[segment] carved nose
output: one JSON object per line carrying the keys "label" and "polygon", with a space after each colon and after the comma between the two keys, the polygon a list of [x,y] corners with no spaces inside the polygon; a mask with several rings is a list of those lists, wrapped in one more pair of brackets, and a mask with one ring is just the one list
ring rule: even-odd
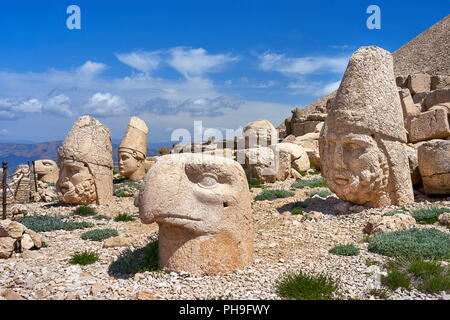
{"label": "carved nose", "polygon": [[336,145],[335,150],[335,155],[334,153],[335,159],[335,165],[337,169],[346,169],[346,165],[344,160],[344,156],[343,149],[341,145]]}

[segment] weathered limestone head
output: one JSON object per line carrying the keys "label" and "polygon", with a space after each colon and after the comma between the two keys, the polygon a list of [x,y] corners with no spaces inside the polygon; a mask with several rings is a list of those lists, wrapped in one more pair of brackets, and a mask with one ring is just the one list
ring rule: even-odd
{"label": "weathered limestone head", "polygon": [[147,138],[148,132],[148,128],[144,121],[137,117],[132,117],[129,121],[125,135],[118,148],[119,170],[121,175],[135,181],[141,180],[145,174],[145,164],[148,142]]}
{"label": "weathered limestone head", "polygon": [[243,129],[243,134],[245,138],[245,148],[267,147],[273,144],[278,143],[278,131],[269,121],[265,120],[258,120],[247,124]]}
{"label": "weathered limestone head", "polygon": [[44,160],[39,160],[35,161],[35,169],[37,177],[37,180],[44,182],[51,183],[56,183],[59,177],[59,169],[56,162],[52,160],[46,159]]}
{"label": "weathered limestone head", "polygon": [[90,116],[81,116],[77,121],[68,134],[62,145],[58,150],[58,164],[60,168],[59,178],[57,182],[56,187],[60,201],[71,204],[106,204],[111,202],[113,198],[112,173],[113,164],[112,155],[112,146],[111,137],[109,129],[94,118]]}
{"label": "weathered limestone head", "polygon": [[161,157],[147,174],[140,192],[139,204],[141,222],[146,223],[156,222],[159,226],[159,262],[162,267],[169,270],[205,274],[221,274],[244,268],[253,262],[253,243],[254,235],[251,205],[251,198],[246,177],[242,167],[235,161],[227,158],[198,154],[174,154]]}
{"label": "weathered limestone head", "polygon": [[323,174],[330,188],[334,192],[342,199],[355,203],[376,207],[405,204],[414,201],[407,155],[405,149],[405,144],[407,140],[407,133],[404,127],[401,103],[397,90],[393,68],[393,59],[390,53],[378,47],[362,47],[355,52],[351,58],[336,96],[333,100],[319,140],[320,154]]}

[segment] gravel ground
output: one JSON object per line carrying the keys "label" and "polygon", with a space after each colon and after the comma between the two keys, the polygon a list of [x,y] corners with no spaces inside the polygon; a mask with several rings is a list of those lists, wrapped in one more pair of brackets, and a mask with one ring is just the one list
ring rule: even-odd
{"label": "gravel ground", "polygon": [[[315,273],[321,272],[341,280],[340,296],[345,299],[376,299],[368,293],[378,267],[366,265],[368,261],[385,262],[385,257],[368,252],[363,229],[370,216],[382,214],[395,208],[368,209],[355,206],[350,210],[362,212],[338,212],[334,207],[344,202],[333,196],[326,199],[309,197],[310,188],[295,190],[295,196],[279,200],[254,202],[253,207],[256,231],[255,248],[255,262],[247,268],[228,275],[212,276],[199,276],[182,273],[150,272],[139,273],[129,278],[116,278],[108,273],[108,267],[126,248],[103,248],[103,242],[86,241],[79,238],[83,232],[98,228],[115,228],[121,237],[132,237],[133,243],[131,249],[144,247],[150,237],[156,237],[158,229],[157,224],[143,225],[138,220],[126,223],[109,220],[96,220],[89,217],[70,217],[75,221],[88,221],[94,223],[95,227],[83,230],[44,232],[44,240],[48,246],[38,251],[29,251],[0,261],[0,292],[13,292],[26,299],[132,299],[138,294],[142,297],[150,294],[159,299],[280,299],[276,292],[276,281],[287,271],[303,270]],[[133,198],[115,198],[115,203],[108,206],[96,206],[98,213],[113,216],[124,212],[137,215],[138,210],[133,204]],[[31,203],[26,205],[30,214],[51,215],[70,214],[75,207],[57,204]],[[70,265],[68,261],[72,254],[86,249],[98,252],[101,261],[86,266]],[[391,294],[390,299],[449,299],[444,293],[431,295],[414,290],[410,291],[398,290]],[[332,255],[327,251],[336,245],[355,244],[361,251],[358,256],[348,257]],[[405,207],[416,209],[434,206],[450,206],[449,198],[439,201],[418,195],[416,203]],[[296,201],[304,201],[309,205],[305,210],[307,218],[290,214],[290,210]],[[267,185],[272,188],[290,190],[293,180]],[[447,228],[436,225],[419,227],[434,227],[449,233]],[[255,197],[261,190],[253,188],[252,192]],[[307,175],[306,179],[318,177]]]}

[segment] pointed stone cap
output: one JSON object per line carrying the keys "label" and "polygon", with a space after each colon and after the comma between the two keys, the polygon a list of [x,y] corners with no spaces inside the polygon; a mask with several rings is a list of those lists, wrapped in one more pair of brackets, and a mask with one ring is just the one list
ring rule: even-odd
{"label": "pointed stone cap", "polygon": [[89,116],[80,116],[66,137],[62,145],[58,150],[58,161],[72,161],[82,163],[88,163],[111,168],[113,167],[112,153],[112,144],[110,130],[93,117]]}
{"label": "pointed stone cap", "polygon": [[325,126],[325,130],[333,131],[332,127],[338,127],[343,124],[366,129],[371,132],[380,134],[386,138],[404,142],[407,142],[407,132],[404,127],[402,109],[400,99],[396,85],[393,67],[393,58],[389,52],[379,47],[371,46],[360,48],[352,55],[335,98],[331,104]]}
{"label": "pointed stone cap", "polygon": [[133,152],[138,153],[141,158],[145,160],[147,150],[148,142],[147,138],[148,132],[148,128],[145,122],[141,119],[137,117],[132,117],[129,121],[127,129],[124,137],[119,146],[118,150],[133,153]]}

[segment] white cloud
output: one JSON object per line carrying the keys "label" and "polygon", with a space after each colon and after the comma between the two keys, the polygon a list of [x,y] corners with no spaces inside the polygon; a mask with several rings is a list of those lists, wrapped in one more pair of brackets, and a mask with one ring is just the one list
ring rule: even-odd
{"label": "white cloud", "polygon": [[63,94],[62,94],[52,97],[45,102],[43,108],[44,111],[58,116],[67,117],[71,117],[74,115],[70,108],[70,102],[71,102],[69,97]]}
{"label": "white cloud", "polygon": [[42,110],[42,103],[37,99],[32,99],[22,101],[16,104],[11,106],[11,110],[16,112],[31,113],[40,113]]}
{"label": "white cloud", "polygon": [[323,82],[318,82],[310,81],[303,78],[295,82],[290,82],[287,87],[294,90],[291,94],[298,95],[303,95],[324,96],[332,92],[338,88],[340,84],[340,80],[335,82],[329,83],[324,84]]}
{"label": "white cloud", "polygon": [[123,63],[133,68],[145,73],[150,72],[158,68],[161,62],[161,51],[148,52],[142,51],[140,52],[135,52],[120,54],[116,54],[116,57]]}
{"label": "white cloud", "polygon": [[209,72],[216,71],[225,64],[239,60],[238,58],[222,54],[212,55],[208,54],[206,50],[202,48],[192,49],[182,47],[178,47],[168,50],[171,56],[167,63],[187,78],[194,76],[200,76]]}
{"label": "white cloud", "polygon": [[120,115],[127,114],[129,111],[128,107],[125,102],[121,97],[113,95],[110,93],[102,93],[98,92],[91,97],[88,102],[83,108],[84,112],[94,116],[102,117],[109,116],[116,116]]}
{"label": "white cloud", "polygon": [[256,84],[252,87],[257,88],[263,89],[267,88],[272,87],[277,84],[276,83],[276,82],[272,80],[271,80],[261,83]]}
{"label": "white cloud", "polygon": [[94,76],[99,74],[106,69],[106,65],[102,63],[93,62],[91,61],[87,61],[87,62],[78,68],[77,68],[76,72],[82,75],[93,76]]}
{"label": "white cloud", "polygon": [[317,90],[315,94],[318,96],[323,96],[327,95],[332,92],[338,89],[340,85],[341,81],[338,81],[330,83],[327,84],[322,88],[318,90]]}
{"label": "white cloud", "polygon": [[344,71],[348,63],[348,57],[324,57],[326,56],[292,58],[282,54],[281,54],[267,52],[259,56],[260,62],[259,67],[265,71],[275,71],[290,76],[304,75],[327,72],[328,73],[340,73]]}
{"label": "white cloud", "polygon": [[6,129],[4,128],[0,130],[0,134],[5,135],[9,133],[10,132]]}

